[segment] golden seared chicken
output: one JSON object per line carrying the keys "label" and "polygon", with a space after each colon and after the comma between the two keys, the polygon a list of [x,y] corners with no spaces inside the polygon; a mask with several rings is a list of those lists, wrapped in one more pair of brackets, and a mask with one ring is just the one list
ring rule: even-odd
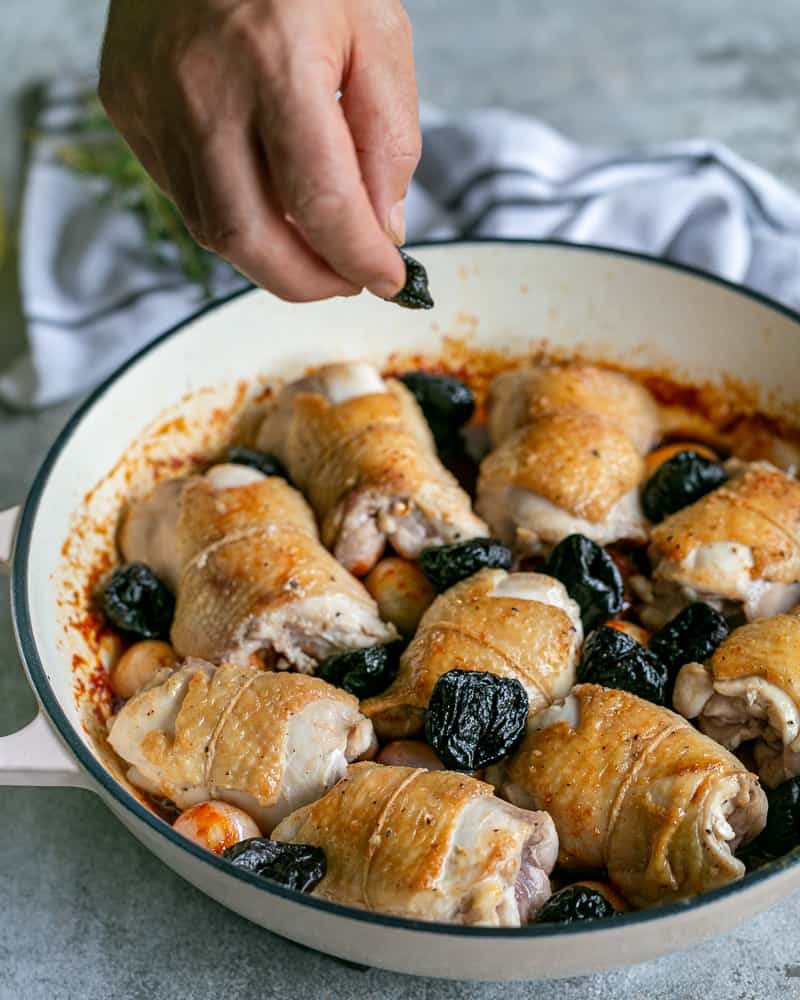
{"label": "golden seared chicken", "polygon": [[348,762],[375,751],[372,725],[359,711],[357,699],[317,678],[294,673],[265,672],[231,665],[215,666],[193,658],[178,670],[163,672],[153,683],[128,701],[110,723],[109,744],[130,767],[128,778],[143,790],[173,801],[181,810],[214,798],[243,808],[267,832],[293,810],[323,795],[345,773]]}
{"label": "golden seared chicken", "polygon": [[133,504],[121,526],[119,542],[126,561],[143,561],[177,590],[177,601],[170,639],[179,656],[197,656],[214,662],[249,663],[251,655],[280,667],[289,665],[310,673],[320,661],[338,650],[364,647],[393,640],[396,630],[381,620],[376,605],[363,586],[337,562],[318,540],[314,518],[302,496],[280,477],[267,477],[250,467],[219,464],[205,475],[161,482],[147,499]]}
{"label": "golden seared chicken", "polygon": [[558,831],[561,864],[576,868],[607,869],[610,879],[632,904],[644,907],[694,895],[735,880],[744,874],[744,865],[733,852],[761,832],[766,820],[767,801],[758,781],[737,758],[675,714],[626,692],[584,683],[575,687],[563,704],[550,708],[532,723],[517,754],[490,772],[502,795],[522,808],[549,810]]}
{"label": "golden seared chicken", "polygon": [[526,690],[532,715],[566,695],[574,681],[576,663],[583,636],[579,609],[559,580],[537,573],[507,573],[503,570],[484,569],[441,594],[424,614],[415,637],[402,656],[397,677],[385,692],[362,702],[362,711],[373,720],[378,735],[385,739],[401,739],[418,733],[424,725],[425,709],[438,678],[453,669],[482,671],[519,680]]}
{"label": "golden seared chicken", "polygon": [[754,752],[759,774],[766,784],[773,787],[788,778],[800,773],[800,608],[791,613],[762,619],[734,630],[715,651],[707,664],[689,663],[682,668],[676,681],[673,702],[676,709],[689,719],[696,719],[700,729],[730,750],[735,750],[744,742],[755,740]]}
{"label": "golden seared chicken", "polygon": [[374,367],[361,363],[326,365],[315,374],[286,386],[266,416],[258,434],[258,446],[278,456],[286,464],[292,479],[307,496],[320,521],[322,540],[347,569],[362,576],[378,562],[388,540],[399,555],[413,559],[426,547],[455,542],[487,534],[485,524],[472,513],[469,498],[440,463],[428,425],[414,397],[400,381],[382,379]]}
{"label": "golden seared chicken", "polygon": [[559,848],[553,823],[547,813],[523,811],[496,798],[490,785],[460,773],[366,763],[351,765],[346,778],[321,799],[291,814],[272,832],[273,839],[316,846],[324,849],[328,871],[313,893],[338,902],[405,917],[462,924],[517,927],[532,917],[550,895],[549,878]]}
{"label": "golden seared chicken", "polygon": [[646,624],[658,626],[671,618],[682,606],[701,599],[724,610],[735,610],[723,602],[738,602],[748,620],[778,614],[793,606],[800,598],[800,483],[766,462],[743,464],[732,460],[727,466],[731,479],[706,496],[666,518],[653,529],[649,550],[654,588],[651,606],[642,613]]}
{"label": "golden seared chicken", "polygon": [[659,408],[648,390],[627,375],[582,362],[571,362],[563,364],[546,363],[501,373],[491,383],[488,403],[490,440],[495,448],[518,429],[543,417],[557,413],[584,413],[604,420],[624,433],[641,453],[649,451],[658,440],[660,427]]}
{"label": "golden seared chicken", "polygon": [[638,487],[645,475],[645,461],[629,437],[614,424],[595,416],[577,411],[546,415],[513,433],[481,462],[476,508],[492,529],[492,533],[524,555],[543,555],[569,534],[582,534],[603,546],[618,540],[646,541],[647,527],[640,503]]}

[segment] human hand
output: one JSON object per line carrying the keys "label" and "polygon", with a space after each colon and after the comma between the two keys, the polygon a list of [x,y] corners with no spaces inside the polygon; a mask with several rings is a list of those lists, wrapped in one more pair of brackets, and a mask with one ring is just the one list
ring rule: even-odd
{"label": "human hand", "polygon": [[403,200],[421,149],[410,24],[399,0],[112,0],[101,62],[99,94],[110,117],[158,185],[174,200],[196,241],[224,257],[254,282],[293,302],[357,293],[363,287],[388,299],[405,284],[405,267],[394,245],[404,241]]}

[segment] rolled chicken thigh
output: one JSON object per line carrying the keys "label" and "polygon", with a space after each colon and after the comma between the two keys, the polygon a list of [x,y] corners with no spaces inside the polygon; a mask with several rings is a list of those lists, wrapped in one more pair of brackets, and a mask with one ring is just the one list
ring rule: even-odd
{"label": "rolled chicken thigh", "polygon": [[271,664],[312,672],[319,661],[337,651],[388,642],[397,637],[394,628],[381,620],[376,604],[363,586],[319,543],[314,516],[300,493],[279,477],[267,477],[252,468],[220,464],[204,475],[161,483],[150,496],[132,506],[121,526],[120,546],[127,561],[142,560],[176,588],[177,601],[170,639],[179,655],[247,665],[252,655]]}
{"label": "rolled chicken thigh", "polygon": [[419,733],[424,723],[425,709],[439,676],[453,669],[483,671],[520,680],[528,695],[532,715],[566,695],[574,681],[576,664],[583,634],[579,609],[558,580],[542,574],[484,569],[441,594],[423,616],[415,637],[402,656],[397,677],[386,691],[362,702],[362,711],[372,719],[379,735],[386,739],[399,739]]}
{"label": "rolled chicken thigh", "polygon": [[567,412],[587,414],[605,420],[627,435],[637,450],[643,453],[651,449],[657,442],[660,430],[660,417],[658,405],[646,388],[625,374],[578,361],[563,364],[543,363],[501,373],[491,383],[488,402],[490,439],[494,448],[518,429],[548,415]]}
{"label": "rolled chicken thigh", "polygon": [[128,776],[132,783],[185,809],[213,798],[237,805],[251,815],[266,833],[291,811],[323,795],[345,772],[348,762],[372,751],[375,745],[371,723],[359,712],[357,699],[319,679],[298,674],[267,672],[227,665],[217,667],[200,660],[190,660],[181,668],[163,673],[155,682],[128,701],[110,723],[109,743],[130,768]]}
{"label": "rolled chicken thigh", "polygon": [[686,897],[735,881],[746,869],[733,852],[756,836],[766,823],[767,801],[757,780],[734,755],[697,731],[680,716],[623,691],[581,683],[562,704],[543,712],[530,728],[519,750],[506,762],[491,769],[489,776],[503,796],[523,808],[548,810],[559,835],[561,864],[577,868],[607,869],[611,881],[634,906],[646,907]]}
{"label": "rolled chicken thigh", "polygon": [[319,372],[286,386],[265,418],[258,434],[258,446],[276,454],[287,467],[294,482],[306,494],[320,522],[322,540],[348,570],[360,576],[368,572],[379,559],[388,541],[402,557],[416,559],[425,547],[452,543],[487,534],[486,526],[472,511],[469,498],[440,462],[427,423],[413,395],[400,381],[384,380],[371,365],[342,363],[325,366]]}
{"label": "rolled chicken thigh", "polygon": [[589,414],[567,412],[544,416],[512,433],[481,464],[477,492],[476,511],[487,520],[493,534],[515,548],[518,554],[536,556],[548,553],[557,543],[570,534],[582,534],[603,546],[617,540],[646,541],[647,523],[640,505],[638,488],[645,475],[645,461],[628,436],[611,423]]}
{"label": "rolled chicken thigh", "polygon": [[800,608],[790,613],[762,619],[735,629],[719,646],[706,664],[690,663],[682,668],[677,678],[673,699],[676,709],[687,718],[695,719],[700,729],[730,750],[736,750],[741,744],[754,741],[754,753],[760,776],[767,785],[772,787],[800,773]]}
{"label": "rolled chicken thigh", "polygon": [[654,584],[653,599],[643,618],[656,628],[675,614],[683,605],[702,599],[724,610],[741,610],[749,621],[786,611],[800,600],[800,482],[766,462],[744,464],[734,460],[727,464],[731,479],[717,489],[665,519],[653,529],[649,549]]}
{"label": "rolled chicken thigh", "polygon": [[446,771],[434,771],[366,762],[349,767],[348,774],[325,797],[291,814],[272,832],[273,839],[322,847],[326,855],[327,873],[314,890],[314,895],[370,910],[424,920],[516,928],[529,920],[550,895],[549,877],[559,849],[553,823],[546,813],[521,810],[494,797],[492,787],[467,775]]}

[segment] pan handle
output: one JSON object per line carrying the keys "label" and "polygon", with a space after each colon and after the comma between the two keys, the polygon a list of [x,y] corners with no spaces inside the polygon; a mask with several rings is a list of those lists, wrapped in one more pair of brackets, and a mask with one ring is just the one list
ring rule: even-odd
{"label": "pan handle", "polygon": [[16,528],[20,512],[20,507],[15,507],[0,511],[0,575],[6,576],[10,575]]}
{"label": "pan handle", "polygon": [[[40,710],[36,717],[20,731],[0,738],[0,786],[62,786],[89,787],[88,780],[74,759],[58,738]],[[0,512],[0,574],[5,575],[10,572],[19,507]]]}
{"label": "pan handle", "polygon": [[73,787],[90,788],[88,778],[54,733],[50,724],[40,710],[36,717],[21,730],[8,736],[0,737],[0,786],[51,787]]}

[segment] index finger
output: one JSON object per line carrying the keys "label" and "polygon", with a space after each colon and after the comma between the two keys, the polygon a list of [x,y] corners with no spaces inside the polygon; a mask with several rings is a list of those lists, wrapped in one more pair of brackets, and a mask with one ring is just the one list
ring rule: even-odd
{"label": "index finger", "polygon": [[385,298],[391,298],[405,284],[405,267],[394,245],[378,221],[361,175],[353,139],[336,96],[337,81],[331,64],[321,61],[311,65],[306,62],[301,76],[296,76],[276,100],[273,93],[267,112],[260,118],[259,129],[268,160],[272,182],[282,206],[309,245],[342,277]]}

